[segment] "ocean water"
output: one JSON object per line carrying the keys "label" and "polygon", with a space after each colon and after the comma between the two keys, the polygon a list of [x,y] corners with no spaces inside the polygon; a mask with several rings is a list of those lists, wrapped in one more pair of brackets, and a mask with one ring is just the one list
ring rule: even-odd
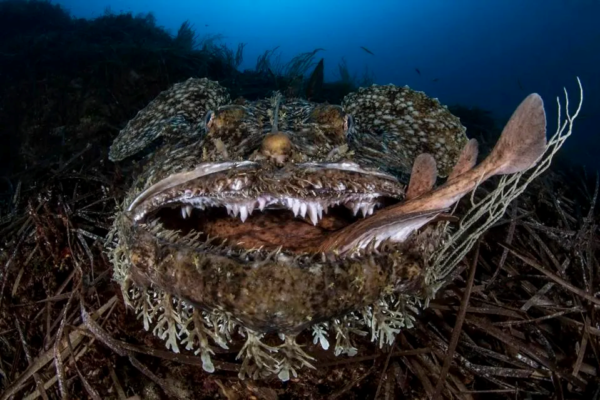
{"label": "ocean water", "polygon": [[556,99],[567,87],[573,99],[578,98],[576,76],[581,78],[585,92],[585,102],[573,136],[562,151],[575,161],[593,168],[600,166],[600,99],[600,1],[592,0],[349,0],[288,0],[284,2],[266,0],[184,1],[148,0],[64,0],[54,2],[64,6],[74,17],[95,18],[107,12],[153,13],[158,24],[175,34],[182,22],[189,20],[200,38],[219,35],[221,43],[235,49],[238,43],[246,43],[241,69],[253,68],[259,55],[278,46],[277,55],[283,63],[299,53],[322,48],[318,55],[325,60],[325,81],[339,79],[338,64],[344,59],[351,73],[361,76],[367,71],[376,83],[406,85],[440,99],[441,103],[475,106],[490,110],[497,119],[504,121],[527,94],[537,91],[546,101],[550,132],[556,128]]}

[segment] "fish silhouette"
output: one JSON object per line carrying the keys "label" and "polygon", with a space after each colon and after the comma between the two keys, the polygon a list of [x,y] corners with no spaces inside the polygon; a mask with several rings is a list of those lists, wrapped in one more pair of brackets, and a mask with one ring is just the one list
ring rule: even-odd
{"label": "fish silhouette", "polygon": [[360,46],[360,48],[369,54],[374,56],[375,54],[367,48],[363,46]]}

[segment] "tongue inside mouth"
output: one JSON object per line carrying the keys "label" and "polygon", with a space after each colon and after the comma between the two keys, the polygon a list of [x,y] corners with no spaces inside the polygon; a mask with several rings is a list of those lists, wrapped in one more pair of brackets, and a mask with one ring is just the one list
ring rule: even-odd
{"label": "tongue inside mouth", "polygon": [[373,214],[379,209],[395,204],[399,201],[391,198],[380,197],[375,199],[369,199],[335,203],[323,201],[303,201],[298,199],[272,200],[249,202],[230,202],[223,204],[206,204],[211,202],[198,200],[180,204],[173,204],[160,208],[146,216],[145,221],[157,220],[167,229],[177,231],[184,235],[194,232],[202,232],[200,240],[207,240],[212,237],[215,244],[226,242],[230,246],[247,249],[258,249],[271,250],[281,247],[288,252],[300,254],[316,252],[321,243],[331,235]]}

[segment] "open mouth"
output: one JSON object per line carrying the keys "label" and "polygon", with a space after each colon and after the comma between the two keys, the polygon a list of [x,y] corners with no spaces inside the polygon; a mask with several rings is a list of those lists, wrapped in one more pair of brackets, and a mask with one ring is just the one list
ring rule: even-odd
{"label": "open mouth", "polygon": [[158,221],[166,229],[179,232],[181,236],[199,232],[198,240],[212,240],[216,244],[225,243],[229,246],[251,250],[258,249],[270,250],[280,248],[288,252],[299,254],[314,253],[325,240],[333,234],[373,214],[379,209],[398,203],[403,198],[404,188],[394,177],[380,172],[361,169],[358,165],[350,163],[330,164],[298,164],[287,169],[266,170],[255,162],[206,164],[193,171],[169,176],[144,191],[131,203],[129,210],[136,225]]}

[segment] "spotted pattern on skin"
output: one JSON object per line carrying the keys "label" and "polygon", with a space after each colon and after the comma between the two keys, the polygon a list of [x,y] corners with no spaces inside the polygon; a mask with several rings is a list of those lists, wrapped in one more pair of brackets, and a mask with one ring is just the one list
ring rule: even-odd
{"label": "spotted pattern on skin", "polygon": [[407,87],[399,87],[392,85],[373,85],[346,96],[342,104],[344,111],[355,116],[356,132],[350,138],[352,147],[357,150],[357,162],[368,165],[378,166],[391,171],[410,173],[413,162],[419,154],[428,153],[434,157],[440,177],[446,177],[452,169],[462,149],[467,144],[466,128],[460,124],[460,120],[436,99],[432,99],[421,92],[415,91]]}
{"label": "spotted pattern on skin", "polygon": [[204,78],[200,79],[192,78],[185,81],[175,84],[167,90],[162,92],[146,107],[140,111],[136,115],[119,134],[110,148],[109,157],[111,161],[120,161],[138,152],[148,146],[159,137],[170,138],[192,137],[202,133],[202,120],[207,110],[216,108],[222,105],[230,103],[228,91],[216,82]]}

